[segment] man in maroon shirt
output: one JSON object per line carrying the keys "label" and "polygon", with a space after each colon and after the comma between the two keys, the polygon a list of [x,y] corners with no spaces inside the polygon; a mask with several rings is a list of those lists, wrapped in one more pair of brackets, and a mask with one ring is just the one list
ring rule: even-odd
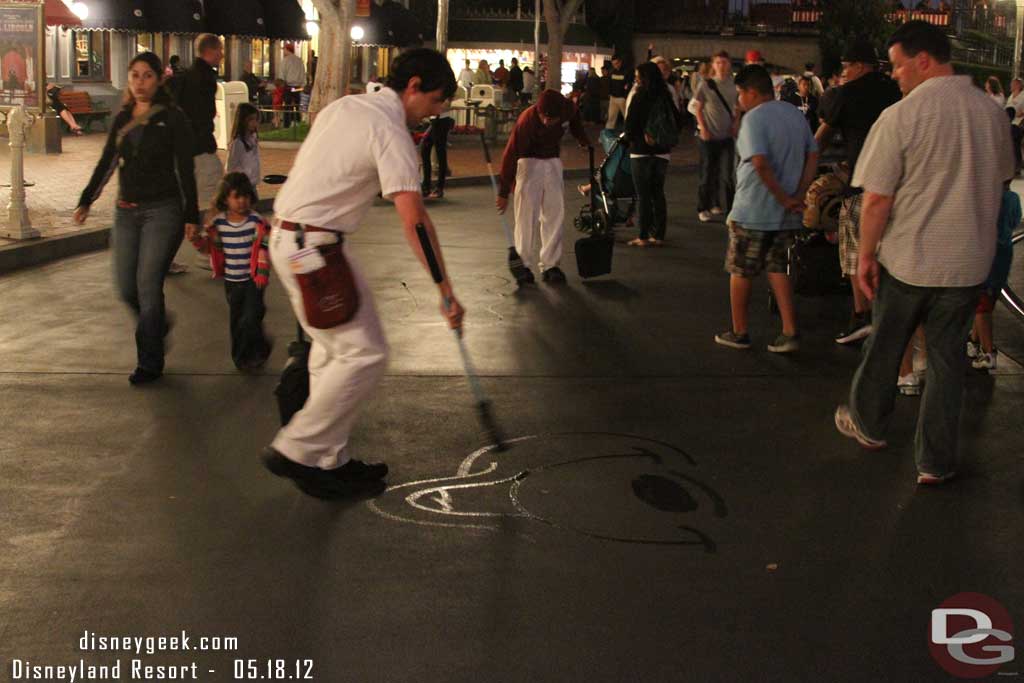
{"label": "man in maroon shirt", "polygon": [[[556,91],[545,89],[536,103],[521,114],[506,145],[501,166],[500,188],[496,203],[499,213],[504,213],[508,206],[508,197],[514,186],[515,246],[526,268],[539,264],[545,281],[555,283],[565,282],[565,275],[558,266],[561,258],[564,211],[563,182],[563,167],[559,157],[561,140],[567,124],[573,135],[584,148],[590,145],[577,107]],[[539,261],[536,256],[535,244],[538,230],[540,234]]]}

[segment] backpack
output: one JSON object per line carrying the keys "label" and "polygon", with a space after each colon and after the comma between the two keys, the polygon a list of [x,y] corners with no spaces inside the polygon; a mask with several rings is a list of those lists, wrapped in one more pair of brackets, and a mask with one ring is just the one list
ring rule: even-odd
{"label": "backpack", "polygon": [[679,144],[679,133],[674,106],[668,97],[658,97],[652,105],[645,127],[645,136],[649,136],[653,141],[653,147],[671,148]]}

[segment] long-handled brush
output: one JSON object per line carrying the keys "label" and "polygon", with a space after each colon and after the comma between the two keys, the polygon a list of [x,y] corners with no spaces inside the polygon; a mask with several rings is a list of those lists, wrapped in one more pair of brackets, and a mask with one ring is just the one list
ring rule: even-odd
{"label": "long-handled brush", "polygon": [[[491,404],[483,392],[464,342],[461,328],[454,329],[466,377],[470,385],[475,401],[479,421],[485,432],[486,436],[498,451],[504,451],[506,446],[491,410]],[[416,231],[424,253],[432,278],[439,285],[443,279],[442,274],[428,235],[423,224],[417,224]],[[451,301],[446,297],[445,302],[446,311],[450,306]]]}
{"label": "long-handled brush", "polygon": [[[508,268],[518,284],[526,284],[535,282],[532,272],[524,264],[516,250],[513,234],[506,214],[502,213],[500,217],[508,246]],[[480,131],[480,137],[492,189],[496,199],[498,196],[498,188],[493,169],[491,155],[483,131]]]}

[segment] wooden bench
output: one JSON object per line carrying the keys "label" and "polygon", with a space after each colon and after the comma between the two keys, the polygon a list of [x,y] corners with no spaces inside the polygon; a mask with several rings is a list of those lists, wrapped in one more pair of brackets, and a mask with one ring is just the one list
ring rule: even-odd
{"label": "wooden bench", "polygon": [[96,120],[102,123],[104,130],[107,130],[107,118],[110,114],[110,110],[94,108],[89,92],[62,90],[59,94],[60,99],[84,130],[88,130],[92,121]]}

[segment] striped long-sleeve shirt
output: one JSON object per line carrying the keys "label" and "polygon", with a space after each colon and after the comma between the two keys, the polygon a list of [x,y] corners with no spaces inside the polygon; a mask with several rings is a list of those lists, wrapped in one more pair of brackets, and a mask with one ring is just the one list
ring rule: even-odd
{"label": "striped long-sleeve shirt", "polygon": [[258,233],[259,228],[265,223],[262,218],[257,212],[253,212],[241,223],[232,223],[224,213],[219,214],[213,221],[224,256],[224,280],[231,282],[244,282],[251,279],[252,263],[254,252],[253,245]]}

